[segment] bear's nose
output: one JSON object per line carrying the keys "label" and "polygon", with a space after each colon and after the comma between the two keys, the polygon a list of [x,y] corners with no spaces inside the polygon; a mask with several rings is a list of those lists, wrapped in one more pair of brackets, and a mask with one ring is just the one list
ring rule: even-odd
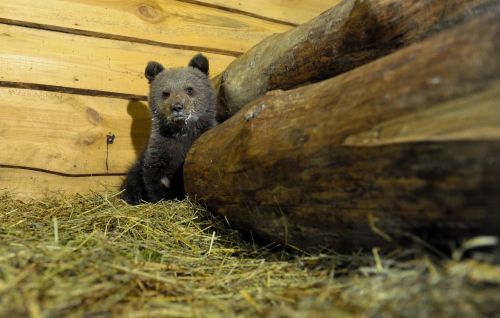
{"label": "bear's nose", "polygon": [[182,111],[183,109],[183,105],[180,103],[174,103],[171,108],[172,112],[177,112],[177,113]]}

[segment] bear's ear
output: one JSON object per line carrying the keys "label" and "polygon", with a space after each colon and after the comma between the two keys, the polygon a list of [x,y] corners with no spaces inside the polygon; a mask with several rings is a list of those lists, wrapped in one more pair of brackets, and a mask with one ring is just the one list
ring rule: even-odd
{"label": "bear's ear", "polygon": [[205,74],[208,75],[209,67],[209,63],[207,58],[200,53],[199,53],[192,58],[188,66],[198,69]]}
{"label": "bear's ear", "polygon": [[150,84],[158,74],[164,70],[164,67],[159,63],[154,61],[150,61],[147,65],[146,69],[145,70],[145,76],[148,80]]}

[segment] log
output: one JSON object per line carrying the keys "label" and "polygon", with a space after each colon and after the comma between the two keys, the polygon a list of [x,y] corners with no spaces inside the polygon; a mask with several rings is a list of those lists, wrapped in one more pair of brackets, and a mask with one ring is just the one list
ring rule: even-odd
{"label": "log", "polygon": [[432,243],[448,244],[450,240],[476,235],[499,235],[500,227],[500,58],[500,10],[496,10],[376,61],[334,78],[288,91],[271,92],[249,104],[231,118],[199,138],[188,153],[184,168],[184,180],[187,194],[204,202],[210,210],[226,217],[232,227],[251,233],[256,238],[314,251],[325,248],[348,251],[377,246],[392,247],[417,237]]}
{"label": "log", "polygon": [[305,83],[317,82],[353,69],[452,26],[478,14],[500,5],[500,0],[369,0],[365,1],[353,0],[346,0],[309,22],[282,34],[270,36],[231,63],[224,72],[213,80],[218,91],[218,112],[217,119],[221,122],[233,115],[246,104],[271,90],[280,89],[289,89]]}

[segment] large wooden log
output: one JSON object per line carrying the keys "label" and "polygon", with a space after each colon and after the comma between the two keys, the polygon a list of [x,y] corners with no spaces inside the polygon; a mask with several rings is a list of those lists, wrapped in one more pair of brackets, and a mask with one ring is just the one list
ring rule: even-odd
{"label": "large wooden log", "polygon": [[289,89],[308,82],[316,82],[353,69],[438,32],[485,11],[500,5],[500,0],[346,0],[309,22],[284,33],[271,36],[231,63],[224,72],[214,80],[218,91],[218,120],[222,121],[233,115],[246,104],[268,91],[278,89]]}
{"label": "large wooden log", "polygon": [[447,244],[449,239],[482,234],[499,235],[500,229],[500,58],[500,9],[487,14],[374,62],[328,80],[285,92],[277,91],[266,95],[249,104],[233,117],[200,137],[189,152],[184,167],[185,186],[188,194],[204,201],[211,210],[225,216],[233,227],[252,232],[253,236],[312,250],[325,247],[340,250],[352,250],[362,247],[387,246],[413,235]]}

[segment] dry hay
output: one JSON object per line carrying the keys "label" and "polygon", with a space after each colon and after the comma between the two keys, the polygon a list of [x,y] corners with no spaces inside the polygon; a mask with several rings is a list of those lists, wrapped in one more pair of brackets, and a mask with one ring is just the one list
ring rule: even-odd
{"label": "dry hay", "polygon": [[500,267],[491,264],[492,259],[458,261],[415,254],[415,250],[404,250],[380,256],[376,249],[369,255],[298,255],[279,250],[260,247],[244,242],[238,234],[198,205],[188,200],[136,206],[126,205],[113,194],[52,198],[30,203],[15,202],[5,193],[0,198],[0,317],[100,317],[117,316],[140,317],[226,317],[235,316],[296,317],[359,317],[466,317],[488,317],[500,314]]}

